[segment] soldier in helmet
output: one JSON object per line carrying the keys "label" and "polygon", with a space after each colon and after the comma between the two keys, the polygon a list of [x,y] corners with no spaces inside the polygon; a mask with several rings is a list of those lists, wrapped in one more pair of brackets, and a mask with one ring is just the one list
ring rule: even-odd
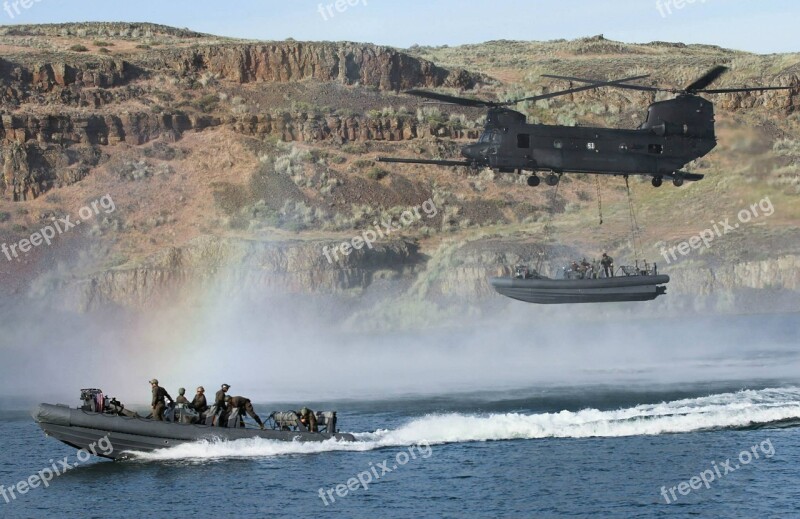
{"label": "soldier in helmet", "polygon": [[303,407],[298,414],[300,418],[300,422],[307,428],[309,432],[318,432],[318,428],[317,423],[316,414],[311,410],[306,407]]}
{"label": "soldier in helmet", "polygon": [[185,388],[179,388],[178,393],[179,397],[176,397],[175,402],[178,404],[189,404],[189,400],[185,397],[185,392],[186,392]]}
{"label": "soldier in helmet", "polygon": [[262,420],[255,412],[250,399],[239,396],[230,397],[232,396],[226,396],[226,401],[228,408],[228,416],[230,416],[230,412],[234,409],[239,409],[240,426],[244,426],[243,416],[246,412],[251,418],[253,418],[262,430],[265,428]]}
{"label": "soldier in helmet", "polygon": [[151,403],[153,420],[163,421],[165,409],[166,409],[165,398],[168,399],[171,404],[174,403],[172,398],[164,388],[160,387],[157,379],[152,379],[150,382],[152,389],[152,401]]}
{"label": "soldier in helmet", "polygon": [[605,277],[614,277],[614,265],[613,258],[607,255],[607,252],[602,254],[601,264],[603,268]]}
{"label": "soldier in helmet", "polygon": [[230,387],[228,384],[222,384],[221,389],[216,392],[215,399],[215,404],[218,410],[225,410],[226,408],[225,398],[226,394]]}
{"label": "soldier in helmet", "polygon": [[206,398],[204,394],[204,390],[203,386],[199,386],[195,396],[191,403],[191,408],[192,408],[201,415],[207,411],[208,407]]}

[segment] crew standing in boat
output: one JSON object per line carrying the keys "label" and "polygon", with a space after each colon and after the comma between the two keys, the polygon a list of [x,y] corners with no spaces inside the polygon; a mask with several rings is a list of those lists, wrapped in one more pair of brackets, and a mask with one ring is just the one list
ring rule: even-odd
{"label": "crew standing in boat", "polygon": [[221,389],[216,392],[215,399],[215,405],[217,408],[217,410],[226,410],[226,405],[225,400],[226,394],[230,387],[228,384],[222,384]]}
{"label": "crew standing in boat", "polygon": [[152,409],[152,416],[154,420],[160,421],[164,421],[164,413],[166,408],[165,397],[171,404],[175,402],[165,389],[159,386],[159,383],[157,379],[152,379],[150,383],[152,387],[152,401],[151,405]]}
{"label": "crew standing in boat", "polygon": [[613,258],[607,255],[607,252],[602,254],[601,264],[603,267],[605,277],[614,277],[614,271]]}

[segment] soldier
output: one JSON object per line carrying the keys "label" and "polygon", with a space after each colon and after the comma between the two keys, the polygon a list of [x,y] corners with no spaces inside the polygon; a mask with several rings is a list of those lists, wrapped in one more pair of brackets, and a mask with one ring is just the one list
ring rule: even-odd
{"label": "soldier", "polygon": [[306,407],[303,407],[299,413],[300,418],[300,422],[307,428],[309,432],[318,432],[317,421],[315,413]]}
{"label": "soldier", "polygon": [[226,394],[230,387],[228,384],[222,384],[220,390],[216,392],[215,399],[215,404],[218,410],[226,410],[225,398]]}
{"label": "soldier", "polygon": [[614,277],[614,271],[613,258],[607,255],[607,252],[602,254],[601,264],[603,267],[605,277]]}
{"label": "soldier", "polygon": [[573,260],[570,266],[571,272],[570,279],[575,279],[580,277],[579,274],[579,266],[577,262]]}
{"label": "soldier", "polygon": [[186,392],[185,388],[179,388],[178,392],[179,396],[175,398],[175,402],[178,404],[189,404],[188,400],[185,396],[185,392]]}
{"label": "soldier", "polygon": [[234,409],[238,409],[239,411],[240,422],[243,427],[243,416],[245,412],[258,423],[259,427],[263,430],[265,428],[262,420],[255,412],[250,399],[239,396],[230,397],[229,395],[226,399],[228,406],[229,412]]}
{"label": "soldier", "polygon": [[165,398],[169,400],[171,404],[174,403],[172,398],[164,388],[160,387],[157,379],[152,379],[150,383],[152,387],[152,401],[151,403],[153,420],[163,421],[166,406],[165,403]]}
{"label": "soldier", "polygon": [[204,388],[201,386],[197,388],[197,392],[195,396],[190,405],[197,412],[201,415],[207,411],[208,407],[206,398],[204,394]]}
{"label": "soldier", "polygon": [[600,270],[598,262],[596,259],[593,259],[591,265],[591,275],[592,279],[596,279],[599,278],[599,274]]}

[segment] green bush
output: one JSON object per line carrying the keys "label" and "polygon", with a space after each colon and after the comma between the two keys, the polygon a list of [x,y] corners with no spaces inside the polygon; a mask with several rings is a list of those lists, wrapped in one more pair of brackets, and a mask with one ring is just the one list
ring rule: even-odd
{"label": "green bush", "polygon": [[363,143],[351,143],[343,145],[341,149],[344,153],[353,154],[362,154],[367,152],[367,146]]}
{"label": "green bush", "polygon": [[103,40],[95,40],[92,44],[98,47],[110,47],[116,45],[112,42],[108,42]]}
{"label": "green bush", "polygon": [[89,50],[86,46],[79,44],[75,44],[70,47],[69,50],[76,52],[86,52]]}
{"label": "green bush", "polygon": [[10,220],[11,218],[11,213],[2,211],[0,211],[0,223],[4,223]]}
{"label": "green bush", "polygon": [[219,102],[219,97],[215,94],[207,94],[197,100],[195,104],[199,109],[205,113],[208,113],[214,110],[217,106]]}
{"label": "green bush", "polygon": [[367,159],[356,159],[352,164],[352,168],[362,170],[367,168],[373,166],[374,162],[373,160]]}
{"label": "green bush", "polygon": [[380,181],[388,175],[388,171],[378,167],[372,167],[367,173],[367,177],[371,179],[376,181]]}
{"label": "green bush", "polygon": [[244,207],[250,202],[251,198],[250,192],[246,187],[232,184],[227,182],[216,182],[211,185],[213,191],[213,195],[215,203],[223,212],[229,216],[235,216]]}

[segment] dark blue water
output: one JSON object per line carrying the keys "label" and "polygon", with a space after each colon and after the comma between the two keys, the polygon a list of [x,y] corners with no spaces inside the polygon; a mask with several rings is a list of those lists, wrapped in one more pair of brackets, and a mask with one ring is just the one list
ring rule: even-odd
{"label": "dark blue water", "polygon": [[[662,388],[643,392],[623,387],[540,389],[373,402],[337,402],[342,429],[358,433],[357,444],[294,445],[260,441],[229,444],[197,444],[121,462],[91,460],[54,478],[47,488],[38,487],[7,503],[0,497],[0,517],[18,518],[39,517],[283,517],[287,516],[406,517],[787,517],[800,515],[800,427],[800,388],[788,383],[779,387],[753,382],[742,392],[742,384]],[[0,426],[3,448],[0,457],[0,484],[10,487],[65,457],[76,463],[76,451],[45,436],[26,414],[15,413]],[[690,479],[705,472],[710,484],[691,489]],[[369,473],[372,481],[363,486],[351,479]],[[675,486],[675,500],[668,492]]]}

